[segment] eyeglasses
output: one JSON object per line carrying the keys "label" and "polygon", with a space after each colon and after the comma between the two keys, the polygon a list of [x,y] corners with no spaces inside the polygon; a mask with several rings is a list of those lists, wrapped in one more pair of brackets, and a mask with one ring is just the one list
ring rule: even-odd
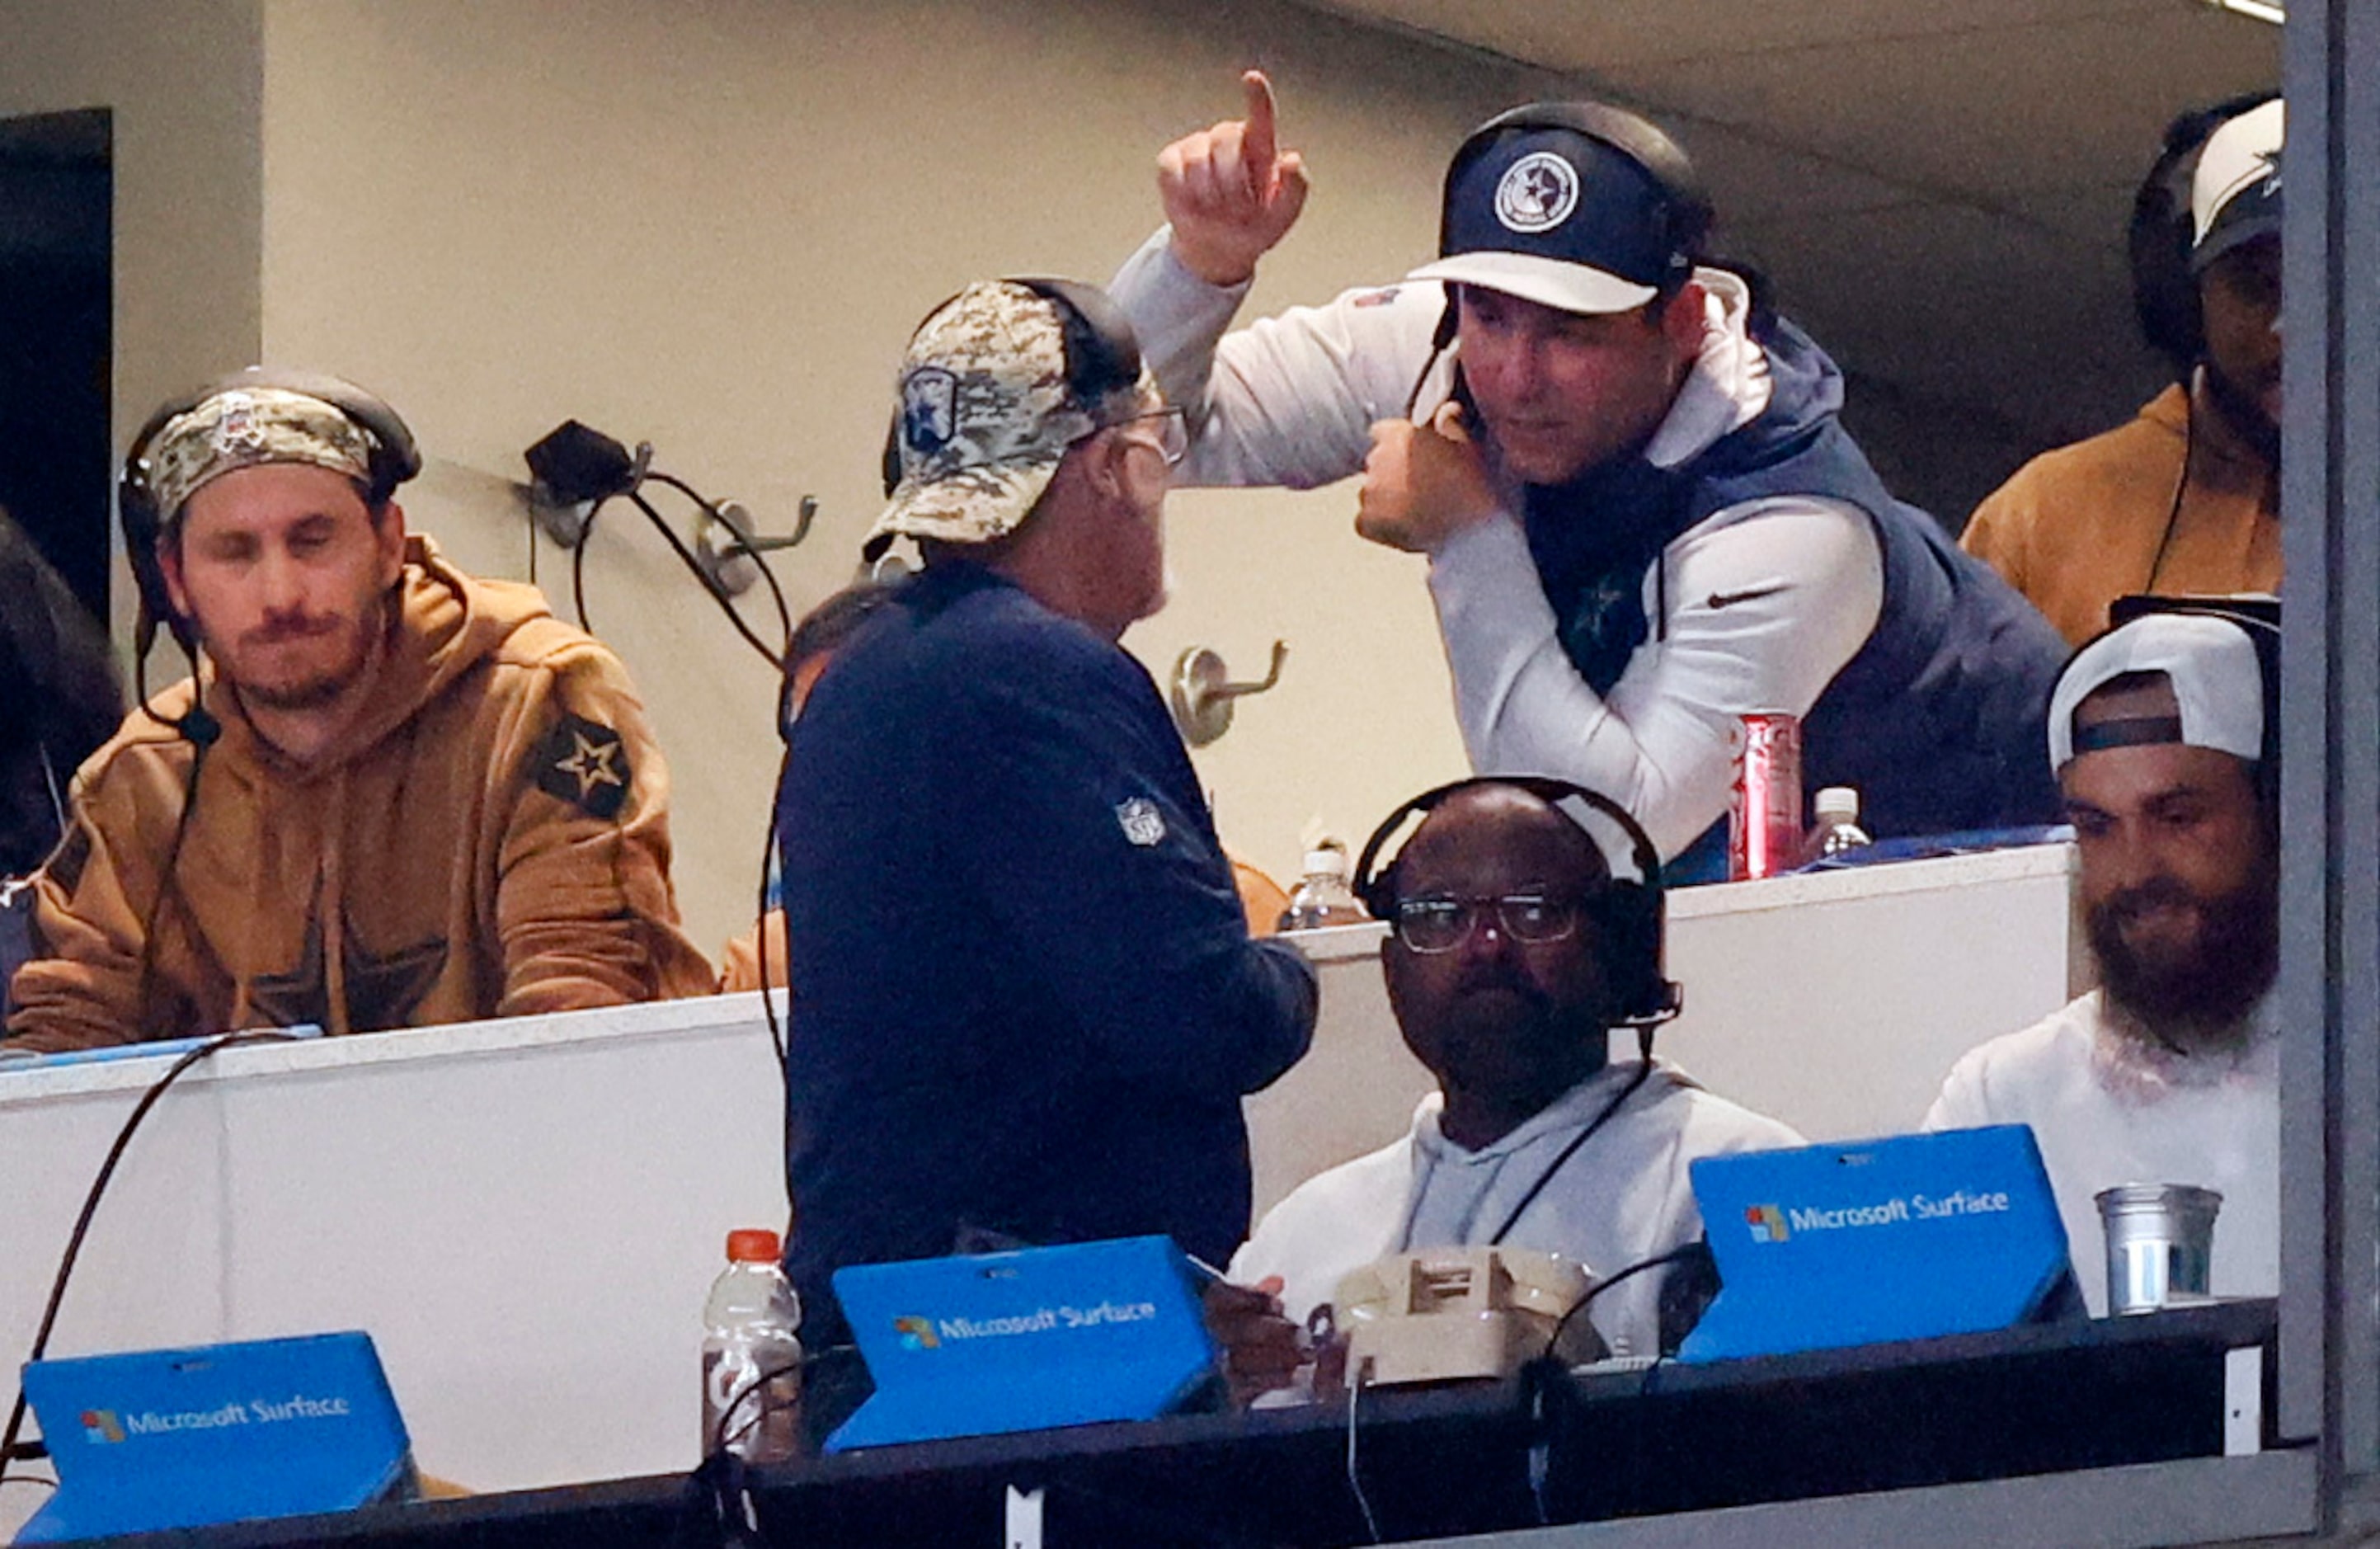
{"label": "eyeglasses", "polygon": [[1135,414],[1111,422],[1111,428],[1152,420],[1159,421],[1159,436],[1157,446],[1167,467],[1172,468],[1179,465],[1186,456],[1189,445],[1185,411],[1177,406]]}
{"label": "eyeglasses", "polygon": [[1581,899],[1520,893],[1498,897],[1427,896],[1400,900],[1395,907],[1393,924],[1398,938],[1415,954],[1432,955],[1455,950],[1476,928],[1491,908],[1499,929],[1509,940],[1532,945],[1567,939],[1575,931]]}

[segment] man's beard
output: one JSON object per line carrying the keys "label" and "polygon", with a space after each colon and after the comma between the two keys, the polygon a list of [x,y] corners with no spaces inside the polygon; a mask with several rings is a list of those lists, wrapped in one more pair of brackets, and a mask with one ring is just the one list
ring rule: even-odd
{"label": "man's beard", "polygon": [[[2248,1015],[2275,982],[2277,966],[2277,891],[2269,871],[2240,888],[2212,897],[2202,897],[2171,877],[2159,877],[2098,902],[2086,912],[2087,933],[2109,1004],[2135,1024],[2138,1031],[2176,1049],[2198,1053],[2239,1044]],[[2121,926],[2135,914],[2152,907],[2185,908],[2195,911],[2199,925],[2194,941],[2180,954],[2138,952],[2124,938]]]}
{"label": "man's beard", "polygon": [[1451,1079],[1467,1088],[1500,1090],[1508,1098],[1520,1098],[1536,1109],[1548,1104],[1598,1065],[1607,1024],[1592,1006],[1559,1005],[1525,977],[1491,967],[1465,979],[1440,1025],[1439,1046]]}
{"label": "man's beard", "polygon": [[356,621],[335,620],[332,630],[310,628],[254,630],[242,641],[243,646],[264,647],[275,643],[277,637],[287,633],[302,639],[315,633],[336,633],[345,637],[346,650],[341,659],[328,668],[289,682],[261,682],[245,678],[227,669],[225,675],[244,703],[277,712],[291,713],[316,711],[336,702],[370,667],[375,640],[384,626],[387,608],[385,602],[377,598]]}

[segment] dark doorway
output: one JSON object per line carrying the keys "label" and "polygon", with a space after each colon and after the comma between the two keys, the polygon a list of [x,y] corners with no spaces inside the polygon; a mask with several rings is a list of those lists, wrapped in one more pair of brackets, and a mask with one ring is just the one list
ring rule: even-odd
{"label": "dark doorway", "polygon": [[108,617],[111,447],[112,124],[108,110],[92,110],[0,119],[0,500],[89,609],[103,623]]}

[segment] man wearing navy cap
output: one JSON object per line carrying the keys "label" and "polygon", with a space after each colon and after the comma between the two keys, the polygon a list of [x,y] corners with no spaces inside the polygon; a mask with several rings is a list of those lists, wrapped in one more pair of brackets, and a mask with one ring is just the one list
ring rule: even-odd
{"label": "man wearing navy cap", "polygon": [[1187,482],[1310,487],[1364,471],[1358,533],[1427,556],[1463,730],[1475,768],[1558,774],[1630,806],[1669,858],[1706,841],[1679,873],[1706,875],[1726,810],[1740,717],[1779,711],[1803,716],[1807,783],[1859,787],[1871,830],[1888,835],[2046,820],[2056,802],[2034,750],[2062,645],[2036,613],[1921,514],[1892,500],[1839,421],[1841,373],[1798,328],[1759,307],[1742,277],[1701,262],[1711,213],[1684,154],[1650,123],[1600,104],[1538,104],[1492,119],[1459,149],[1446,179],[1439,257],[1399,285],[1350,294],[1221,336],[1260,256],[1285,234],[1305,198],[1302,163],[1277,146],[1269,86],[1251,71],[1248,117],[1176,141],[1160,160],[1168,226],[1114,280],[1167,394],[1197,426]]}
{"label": "man wearing navy cap", "polygon": [[2103,984],[2031,1028],[1987,1042],[1958,1061],[1925,1123],[1929,1129],[2029,1123],[2041,1147],[2091,1309],[2105,1311],[2096,1193],[2125,1183],[2188,1184],[2219,1192],[2211,1287],[2219,1296],[2272,1296],[2277,1289],[2277,826],[2271,655],[2260,652],[2249,627],[2215,614],[2156,613],[2109,632],[2079,653],[2059,681],[2050,714],[2049,750],[2077,835],[2080,904]]}

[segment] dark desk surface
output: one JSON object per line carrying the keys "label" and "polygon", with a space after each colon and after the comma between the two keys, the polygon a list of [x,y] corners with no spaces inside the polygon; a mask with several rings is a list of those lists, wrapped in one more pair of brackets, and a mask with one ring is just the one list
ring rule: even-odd
{"label": "dark desk surface", "polygon": [[[2226,1351],[2272,1343],[2275,1304],[2260,1301],[1779,1358],[1420,1390],[1367,1392],[1360,1397],[1357,1465],[1384,1536],[1400,1540],[2221,1454]],[[1046,1488],[1045,1526],[1050,1544],[1343,1544],[1371,1542],[1347,1480],[1347,1409],[1337,1404],[884,1448],[755,1470],[749,1480],[760,1525],[773,1544],[998,1545],[1007,1485]],[[115,1540],[200,1549],[296,1543],[430,1546],[642,1546],[715,1543],[705,1493],[667,1476]]]}

